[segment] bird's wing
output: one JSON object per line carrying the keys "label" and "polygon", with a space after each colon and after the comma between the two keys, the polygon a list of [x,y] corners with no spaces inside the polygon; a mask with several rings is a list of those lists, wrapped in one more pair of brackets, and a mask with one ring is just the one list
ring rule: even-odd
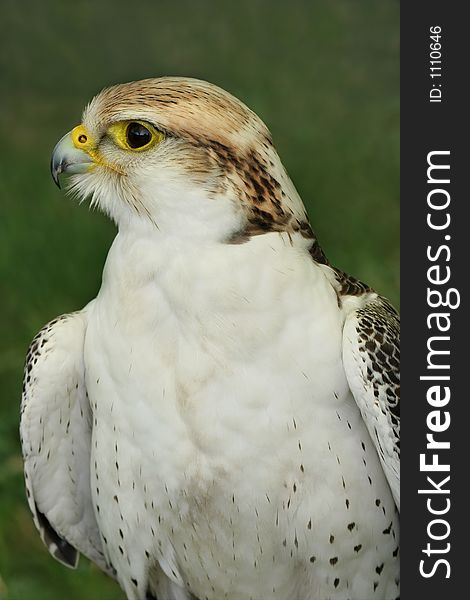
{"label": "bird's wing", "polygon": [[53,556],[64,565],[74,568],[78,565],[79,551],[109,573],[103,552],[99,532],[92,505],[90,481],[90,461],[92,418],[84,380],[83,348],[86,325],[86,309],[81,312],[61,316],[44,327],[32,341],[26,360],[22,401],[20,431],[24,463],[26,489],[29,505],[37,528],[43,541]]}
{"label": "bird's wing", "polygon": [[399,402],[400,398],[399,345],[399,316],[387,300],[375,294],[364,306],[349,313],[344,324],[343,337],[343,361],[349,385],[377,451],[398,509],[399,509],[400,462],[400,425]]}

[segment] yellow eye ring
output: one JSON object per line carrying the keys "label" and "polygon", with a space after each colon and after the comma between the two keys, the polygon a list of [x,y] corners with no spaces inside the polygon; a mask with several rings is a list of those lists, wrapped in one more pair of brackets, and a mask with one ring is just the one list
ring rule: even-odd
{"label": "yellow eye ring", "polygon": [[136,152],[147,150],[164,139],[164,134],[158,130],[148,122],[137,120],[127,120],[114,123],[108,128],[107,132],[119,147],[126,150]]}

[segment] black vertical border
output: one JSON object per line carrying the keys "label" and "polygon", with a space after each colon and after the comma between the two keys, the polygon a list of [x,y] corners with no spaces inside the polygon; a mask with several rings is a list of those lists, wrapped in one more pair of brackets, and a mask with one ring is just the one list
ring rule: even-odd
{"label": "black vertical border", "polygon": [[[424,2],[401,2],[401,299],[402,333],[402,382],[401,593],[402,600],[421,598],[428,600],[464,597],[469,570],[467,541],[470,537],[470,506],[467,482],[470,478],[470,387],[466,380],[470,375],[470,329],[466,315],[468,309],[469,245],[470,200],[467,181],[470,171],[468,144],[470,134],[468,89],[469,85],[470,26],[464,15],[465,3],[429,0]],[[451,399],[447,407],[451,416],[451,426],[439,439],[451,441],[450,450],[440,452],[442,462],[448,457],[450,464],[450,510],[443,518],[447,519],[451,528],[449,537],[441,542],[429,540],[426,529],[433,517],[426,509],[426,496],[417,494],[426,484],[426,474],[419,471],[419,454],[425,451],[427,427],[426,417],[431,408],[426,400],[427,385],[418,379],[426,370],[427,340],[430,334],[425,318],[432,310],[427,305],[427,270],[430,264],[426,257],[427,246],[443,243],[443,232],[434,232],[426,226],[428,185],[426,176],[428,151],[450,150],[450,185],[446,186],[451,195],[449,241],[451,257],[448,263],[451,269],[450,286],[458,289],[462,298],[459,309],[448,310],[452,323],[450,331]],[[430,27],[437,25],[442,27],[442,103],[429,103],[429,97],[432,81],[429,75]],[[445,577],[447,569],[441,564],[431,578],[423,578],[419,572],[420,560],[427,559],[427,570],[438,558],[445,558],[450,564],[450,579]],[[428,541],[438,549],[450,542],[450,552],[429,558],[422,552]],[[437,473],[436,480],[441,480],[445,474]]]}

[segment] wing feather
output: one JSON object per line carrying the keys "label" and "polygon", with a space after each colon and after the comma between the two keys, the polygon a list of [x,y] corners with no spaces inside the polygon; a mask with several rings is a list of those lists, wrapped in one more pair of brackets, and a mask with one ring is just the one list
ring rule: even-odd
{"label": "wing feather", "polygon": [[349,313],[346,319],[343,332],[343,360],[349,385],[376,448],[398,509],[400,505],[399,487],[400,483],[400,379],[399,362],[400,358],[399,339],[399,316],[387,300],[375,294],[364,306]]}
{"label": "wing feather", "polygon": [[44,542],[53,556],[65,565],[73,568],[77,567],[80,551],[109,574],[109,569],[104,556],[99,531],[93,509],[90,484],[90,461],[92,418],[84,380],[83,347],[86,324],[86,310],[80,312],[62,316],[46,325],[36,336],[30,346],[26,360],[22,402],[20,430],[24,464],[26,491],[35,524]]}

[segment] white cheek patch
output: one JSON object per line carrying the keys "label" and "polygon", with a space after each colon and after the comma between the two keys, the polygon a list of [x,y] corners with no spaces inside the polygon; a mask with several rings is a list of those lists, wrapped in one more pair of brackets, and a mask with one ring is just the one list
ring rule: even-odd
{"label": "white cheek patch", "polygon": [[188,238],[223,241],[242,229],[246,221],[246,215],[234,191],[230,188],[214,194],[209,176],[207,183],[196,181],[176,163],[169,162],[163,153],[156,155],[122,156],[123,151],[114,151],[115,158],[106,150],[106,159],[112,161],[120,158],[119,165],[125,174],[118,173],[101,165],[97,165],[88,172],[70,177],[67,191],[81,202],[88,198],[91,208],[99,208],[121,227],[143,227],[157,230],[163,234],[182,236]]}
{"label": "white cheek patch", "polygon": [[176,235],[183,233],[185,237],[203,238],[215,240],[223,240],[242,228],[246,218],[239,201],[228,191],[219,194],[215,194],[203,185],[190,180],[187,174],[180,174],[170,167],[161,166],[140,179],[140,191],[142,195],[142,200],[154,218],[157,226],[161,232]]}

